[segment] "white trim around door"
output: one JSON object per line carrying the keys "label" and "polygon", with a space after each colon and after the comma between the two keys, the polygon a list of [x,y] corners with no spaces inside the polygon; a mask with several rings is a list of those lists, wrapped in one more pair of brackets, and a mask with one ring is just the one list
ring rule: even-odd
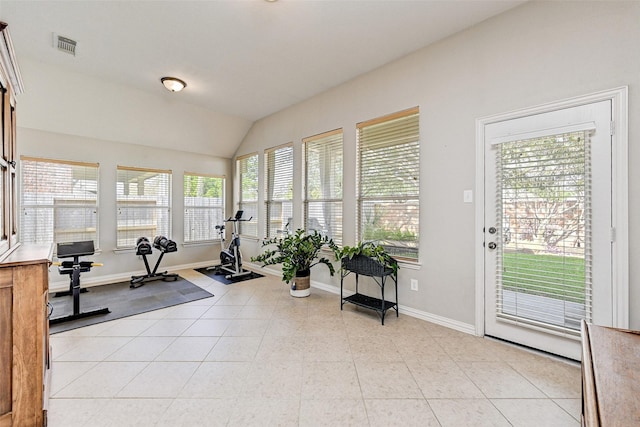
{"label": "white trim around door", "polygon": [[578,106],[607,100],[611,102],[612,114],[611,130],[612,138],[612,222],[611,239],[613,248],[612,257],[612,316],[613,327],[629,328],[629,267],[628,244],[628,95],[627,86],[520,110],[480,118],[476,120],[476,177],[475,242],[476,246],[475,261],[476,302],[475,307],[475,333],[479,336],[485,336],[485,251],[484,247],[485,187],[485,127],[494,123]]}

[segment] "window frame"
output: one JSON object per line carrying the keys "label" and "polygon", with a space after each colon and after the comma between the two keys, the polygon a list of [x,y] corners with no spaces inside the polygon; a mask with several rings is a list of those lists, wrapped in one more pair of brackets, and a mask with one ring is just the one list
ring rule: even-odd
{"label": "window frame", "polygon": [[[172,234],[172,170],[146,168],[117,165],[116,190],[116,250],[126,250],[135,249],[135,240],[143,235],[135,235],[135,237],[130,237],[129,232],[137,229],[141,231],[148,230],[156,230],[150,235],[144,235],[151,240],[159,234],[171,240]],[[150,206],[152,205],[148,202],[155,201],[149,197],[147,199],[137,200],[134,198],[130,200],[122,199],[119,190],[120,181],[118,176],[122,170],[127,173],[136,173],[159,175],[166,175],[167,183],[165,190],[166,204]],[[129,209],[135,209],[139,212],[144,212],[150,210],[166,209],[167,213],[166,225],[166,229],[158,226],[158,219],[157,215],[152,215],[153,220],[145,224],[123,225],[121,215],[124,208]],[[121,238],[119,237],[121,232],[127,236]],[[126,241],[131,240],[130,244]],[[127,206],[128,203],[133,206]],[[139,221],[134,218],[133,221]]]}
{"label": "window frame", "polygon": [[[237,189],[238,193],[238,210],[246,211],[243,217],[251,221],[242,221],[238,223],[238,231],[241,236],[252,238],[258,238],[258,214],[259,192],[259,154],[256,152],[236,157],[236,176],[238,185]],[[249,161],[255,161],[255,176],[254,180],[249,181],[255,189],[251,191],[255,198],[245,199],[245,193],[243,189],[245,172],[243,173],[244,165]]]}
{"label": "window frame", "polygon": [[[357,241],[374,240],[382,245],[391,255],[400,260],[416,264],[420,263],[419,242],[420,194],[420,116],[419,107],[414,107],[362,122],[356,124],[357,139],[356,183],[357,207],[356,218]],[[404,205],[413,206],[412,213],[407,215],[412,223],[392,231],[387,231],[380,233],[383,237],[370,239],[365,231],[366,224],[363,206],[367,203],[382,202],[392,207]],[[416,184],[403,184],[394,195],[376,194],[364,194],[366,186],[377,183],[389,185],[384,179],[384,173],[376,175],[374,180],[370,170],[365,175],[363,162],[367,165],[383,165],[388,162],[389,154],[393,154],[403,159],[402,165],[407,168],[408,173],[404,178],[411,178]],[[382,152],[383,160],[375,159],[370,162],[363,160],[363,155],[368,150]],[[398,121],[406,118],[410,127],[395,126]],[[408,148],[408,152],[401,156],[400,150],[404,147]],[[391,244],[395,242],[410,242],[406,245]],[[398,238],[393,237],[394,233],[400,234]],[[413,239],[407,238],[412,234],[416,237]],[[383,152],[392,148],[393,152]],[[380,215],[384,216],[384,206]],[[399,195],[402,191],[407,194]],[[370,134],[362,136],[366,132]],[[384,159],[385,153],[388,159]]]}
{"label": "window frame", "polygon": [[[271,238],[276,237],[290,229],[293,213],[294,156],[293,144],[292,142],[273,147],[265,150],[264,154],[265,172],[265,198],[264,202],[265,210],[265,234],[266,238]],[[274,197],[276,181],[278,177],[282,180],[283,176],[287,181],[285,184],[290,184],[290,198],[280,197],[281,198]],[[287,151],[289,162],[278,162],[278,152]],[[275,206],[280,206],[278,218],[273,213],[277,210]],[[290,215],[285,217],[287,203],[289,206]]]}
{"label": "window frame", "polygon": [[[184,243],[186,245],[215,242],[219,242],[221,236],[215,231],[215,225],[222,224],[226,217],[225,211],[226,177],[223,175],[212,175],[185,171],[183,175],[183,189],[184,211],[183,223]],[[221,180],[220,185],[220,200],[219,204],[213,205],[197,204],[191,205],[186,198],[191,197],[205,197],[203,196],[188,196],[186,186],[188,177],[192,177],[206,179],[217,179]],[[188,209],[208,211],[220,211],[219,215],[213,215],[205,214],[203,217],[216,217],[217,221],[208,224],[211,234],[210,238],[200,239],[190,239],[191,232],[187,229],[189,214]],[[202,221],[207,222],[206,218],[200,217],[194,217],[193,221]]]}
{"label": "window frame", "polygon": [[[303,202],[304,208],[304,224],[305,230],[311,230],[309,214],[311,203],[319,203],[325,206],[325,204],[337,206],[336,210],[331,212],[335,218],[340,218],[339,223],[331,226],[326,226],[327,219],[323,218],[325,222],[324,229],[318,231],[332,238],[338,246],[342,246],[343,242],[343,226],[342,222],[343,210],[343,201],[344,195],[343,191],[344,169],[344,132],[343,127],[308,137],[303,138],[304,172],[304,198]],[[310,193],[310,175],[311,169],[309,165],[309,150],[314,144],[318,146],[323,145],[330,149],[339,144],[340,147],[338,156],[334,157],[335,152],[329,153],[328,157],[323,156],[319,161],[324,162],[322,165],[329,168],[339,161],[340,165],[340,171],[339,176],[335,176],[329,171],[325,175],[329,180],[323,180],[321,175],[319,179],[319,186],[323,188],[330,186],[328,193],[339,194],[340,197],[313,197]],[[332,226],[337,232],[333,233],[329,231]]]}
{"label": "window frame", "polygon": [[[21,208],[22,212],[21,236],[20,240],[24,243],[55,243],[75,241],[93,240],[96,250],[100,249],[99,204],[100,182],[99,178],[100,172],[98,163],[83,162],[67,160],[42,158],[26,156],[21,156],[22,198]],[[87,168],[85,173],[95,177],[95,197],[90,196],[86,193],[93,191],[85,189],[74,196],[86,196],[82,198],[76,198],[70,193],[65,197],[58,197],[60,203],[56,202],[56,194],[64,193],[51,193],[52,203],[31,203],[24,198],[29,194],[28,187],[34,187],[35,194],[41,194],[40,187],[49,188],[54,181],[60,184],[55,187],[71,187],[73,183],[73,173],[69,181],[59,181],[63,177],[59,175],[45,175],[43,185],[38,184],[43,181],[43,176],[39,174],[34,177],[35,185],[31,185],[26,182],[30,170],[24,162],[42,163],[41,169],[57,164],[70,168],[76,167]],[[52,240],[26,239],[27,230],[26,213],[28,209],[51,210],[50,217],[52,222],[50,226]],[[93,221],[79,221],[80,227],[76,228],[62,228],[57,225],[57,218],[69,216],[58,213],[68,209],[93,210]],[[59,238],[65,234],[80,237]],[[38,218],[35,223],[39,223]],[[38,165],[35,166],[38,171]],[[85,180],[89,182],[94,180]]]}

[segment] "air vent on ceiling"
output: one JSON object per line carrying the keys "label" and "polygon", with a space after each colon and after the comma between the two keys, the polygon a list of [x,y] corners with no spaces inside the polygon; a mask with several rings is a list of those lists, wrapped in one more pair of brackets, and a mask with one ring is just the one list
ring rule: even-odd
{"label": "air vent on ceiling", "polygon": [[75,56],[76,47],[77,43],[76,41],[65,37],[54,34],[54,45],[61,51]]}

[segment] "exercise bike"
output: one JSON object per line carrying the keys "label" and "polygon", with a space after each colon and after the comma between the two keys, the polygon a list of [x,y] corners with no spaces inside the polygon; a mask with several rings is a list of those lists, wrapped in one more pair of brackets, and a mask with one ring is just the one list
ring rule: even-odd
{"label": "exercise bike", "polygon": [[240,238],[238,228],[238,223],[241,222],[249,221],[253,218],[243,219],[242,217],[244,210],[238,210],[233,218],[231,217],[223,222],[231,222],[233,225],[231,239],[227,248],[224,247],[225,239],[224,235],[225,231],[225,224],[216,225],[215,228],[219,235],[221,244],[220,261],[220,265],[209,267],[206,270],[215,270],[215,274],[225,274],[225,279],[231,279],[241,277],[253,273],[242,268],[242,255],[240,249]]}

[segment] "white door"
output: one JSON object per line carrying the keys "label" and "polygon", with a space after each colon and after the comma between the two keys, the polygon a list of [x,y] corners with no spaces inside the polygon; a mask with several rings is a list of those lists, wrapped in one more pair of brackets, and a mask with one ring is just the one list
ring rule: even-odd
{"label": "white door", "polygon": [[611,100],[607,100],[487,124],[484,128],[485,183],[484,210],[485,334],[574,359],[580,360],[580,320],[584,318],[600,325],[612,325],[612,190]]}

